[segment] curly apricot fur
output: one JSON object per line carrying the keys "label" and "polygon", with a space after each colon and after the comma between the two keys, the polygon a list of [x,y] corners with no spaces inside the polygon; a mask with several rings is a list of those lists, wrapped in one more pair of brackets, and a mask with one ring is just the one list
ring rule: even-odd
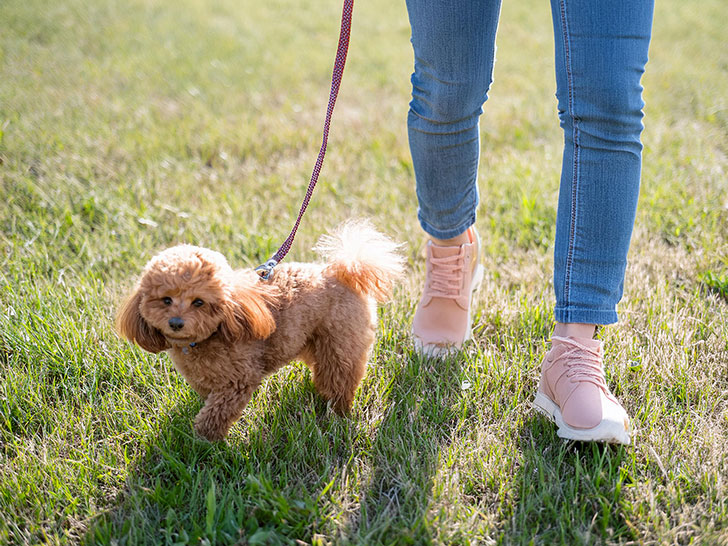
{"label": "curly apricot fur", "polygon": [[365,372],[366,363],[375,339],[376,315],[375,300],[383,300],[402,271],[402,259],[397,252],[397,246],[366,223],[344,223],[334,235],[322,238],[318,248],[330,258],[326,264],[282,264],[276,268],[268,281],[262,281],[252,269],[234,271],[219,252],[183,244],[163,251],[147,264],[134,291],[120,309],[117,325],[120,334],[149,352],[168,351],[176,368],[205,401],[193,424],[197,433],[209,440],[222,440],[264,378],[294,359],[303,359],[311,369],[315,388],[339,413],[348,411]]}

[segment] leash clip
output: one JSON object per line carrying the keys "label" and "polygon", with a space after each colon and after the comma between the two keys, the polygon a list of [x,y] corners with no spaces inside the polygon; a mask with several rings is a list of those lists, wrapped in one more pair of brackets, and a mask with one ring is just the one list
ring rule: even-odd
{"label": "leash clip", "polygon": [[279,262],[273,258],[271,258],[266,262],[255,269],[258,274],[263,280],[268,280],[273,269]]}

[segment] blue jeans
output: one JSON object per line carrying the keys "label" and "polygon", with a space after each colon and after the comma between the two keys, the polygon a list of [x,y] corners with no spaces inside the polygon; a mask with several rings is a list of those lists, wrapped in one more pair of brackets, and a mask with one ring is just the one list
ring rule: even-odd
{"label": "blue jeans", "polygon": [[[642,90],[640,80],[645,68],[651,32],[654,0],[551,0],[555,47],[558,114],[565,137],[556,230],[554,276],[556,299],[555,320],[568,323],[607,324],[617,322],[616,306],[622,295],[627,254],[635,217],[641,172]],[[479,157],[479,120],[492,78],[500,0],[407,0],[415,58],[408,126],[409,142],[415,170],[420,224],[432,236],[443,239],[459,235],[474,223],[478,200],[477,173]]]}

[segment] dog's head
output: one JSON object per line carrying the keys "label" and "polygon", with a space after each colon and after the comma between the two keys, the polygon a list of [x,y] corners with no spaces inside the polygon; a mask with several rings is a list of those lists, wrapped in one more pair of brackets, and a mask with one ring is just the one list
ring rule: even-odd
{"label": "dog's head", "polygon": [[120,309],[117,319],[117,326],[121,335],[148,351],[156,353],[174,346],[202,342],[217,332],[225,341],[232,342],[245,338],[267,338],[276,328],[269,306],[274,303],[275,297],[271,287],[260,281],[253,271],[234,273],[222,254],[206,249],[189,245],[181,245],[164,250],[147,264],[134,291]]}

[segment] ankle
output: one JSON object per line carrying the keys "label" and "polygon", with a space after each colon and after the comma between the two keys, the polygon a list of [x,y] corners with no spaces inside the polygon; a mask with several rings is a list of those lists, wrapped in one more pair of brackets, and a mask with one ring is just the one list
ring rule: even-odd
{"label": "ankle", "polygon": [[563,323],[557,322],[553,334],[554,336],[563,337],[585,338],[589,339],[593,339],[596,329],[596,325],[592,324],[574,323]]}
{"label": "ankle", "polygon": [[431,236],[430,237],[431,242],[438,246],[460,246],[464,244],[468,244],[472,242],[468,230],[467,230],[462,233],[452,238],[445,239],[441,239]]}

